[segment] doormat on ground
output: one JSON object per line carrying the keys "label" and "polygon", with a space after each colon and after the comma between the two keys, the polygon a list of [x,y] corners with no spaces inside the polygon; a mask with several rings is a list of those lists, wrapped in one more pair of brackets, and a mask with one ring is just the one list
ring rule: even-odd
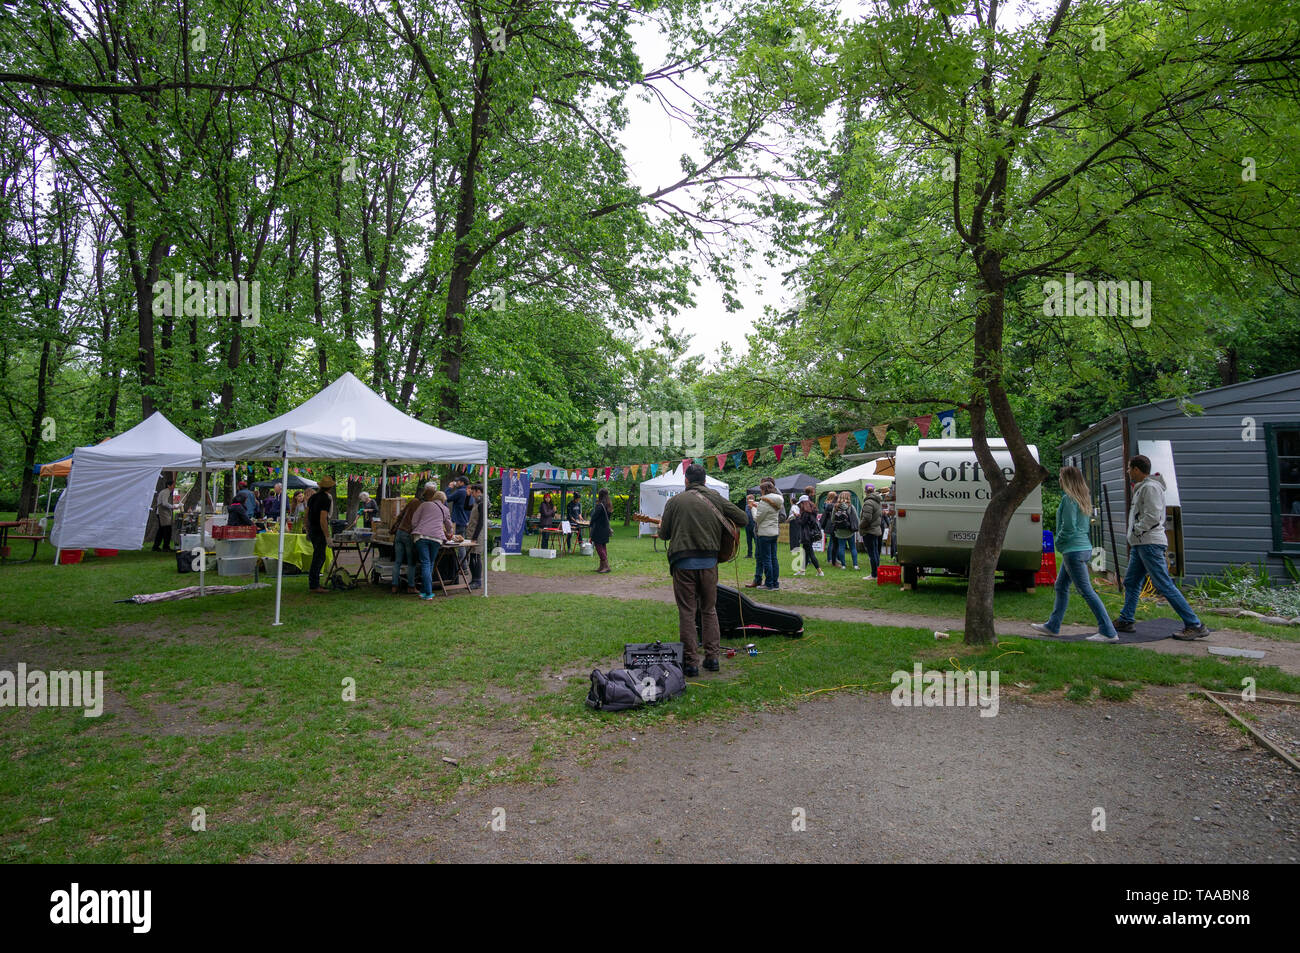
{"label": "doormat on ground", "polygon": [[[1119,643],[1110,644],[1134,644],[1160,641],[1171,637],[1183,629],[1184,625],[1180,619],[1156,618],[1135,622],[1135,632],[1119,632]],[[1051,641],[1071,642],[1084,641],[1096,629],[1073,635],[1065,634],[1052,637],[1033,633],[1027,637]]]}

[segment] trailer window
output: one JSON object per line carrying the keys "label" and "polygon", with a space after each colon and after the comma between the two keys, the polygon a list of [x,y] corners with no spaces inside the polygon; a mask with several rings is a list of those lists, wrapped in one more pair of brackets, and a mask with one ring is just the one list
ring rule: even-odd
{"label": "trailer window", "polygon": [[1265,434],[1267,445],[1274,544],[1278,550],[1300,550],[1300,423],[1265,424]]}

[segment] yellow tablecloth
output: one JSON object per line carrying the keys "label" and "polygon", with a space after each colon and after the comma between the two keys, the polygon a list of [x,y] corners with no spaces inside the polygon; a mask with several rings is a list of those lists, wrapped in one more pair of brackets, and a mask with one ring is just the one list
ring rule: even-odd
{"label": "yellow tablecloth", "polygon": [[[308,537],[304,534],[289,534],[284,535],[284,559],[286,564],[296,566],[304,572],[309,571],[313,553],[313,547]],[[254,542],[254,554],[260,558],[265,557],[278,558],[279,534],[264,532],[257,535]],[[333,561],[333,554],[327,545],[325,555],[324,573],[328,571]]]}

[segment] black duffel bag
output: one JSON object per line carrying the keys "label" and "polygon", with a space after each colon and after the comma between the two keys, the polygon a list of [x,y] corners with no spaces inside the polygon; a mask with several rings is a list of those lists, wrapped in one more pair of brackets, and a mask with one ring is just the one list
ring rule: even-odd
{"label": "black duffel bag", "polygon": [[587,706],[600,711],[621,711],[658,703],[685,693],[686,684],[682,667],[674,662],[665,662],[640,668],[612,670],[607,674],[595,669],[591,674],[591,686],[586,701]]}

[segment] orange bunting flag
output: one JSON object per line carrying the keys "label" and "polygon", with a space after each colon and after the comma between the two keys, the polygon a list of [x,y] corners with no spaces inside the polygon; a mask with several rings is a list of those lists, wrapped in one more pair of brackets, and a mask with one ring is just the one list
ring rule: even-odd
{"label": "orange bunting flag", "polygon": [[887,435],[889,425],[886,423],[876,425],[871,428],[873,434],[876,438],[879,444],[883,446]]}
{"label": "orange bunting flag", "polygon": [[781,461],[784,450],[784,444],[773,445],[772,449],[776,457],[778,463]]}
{"label": "orange bunting flag", "polygon": [[847,442],[850,436],[850,432],[844,432],[836,435],[836,443],[840,454],[844,453],[846,448]]}
{"label": "orange bunting flag", "polygon": [[588,478],[590,479],[594,478],[595,472],[595,468],[591,466],[587,471]]}
{"label": "orange bunting flag", "polygon": [[830,449],[832,440],[832,436],[824,436],[817,439],[825,457],[829,457]]}
{"label": "orange bunting flag", "polygon": [[801,441],[801,446],[802,452],[805,456],[809,455],[814,441],[811,439],[805,439]]}
{"label": "orange bunting flag", "polygon": [[752,466],[758,450],[756,449],[745,450],[745,456],[747,465]]}

